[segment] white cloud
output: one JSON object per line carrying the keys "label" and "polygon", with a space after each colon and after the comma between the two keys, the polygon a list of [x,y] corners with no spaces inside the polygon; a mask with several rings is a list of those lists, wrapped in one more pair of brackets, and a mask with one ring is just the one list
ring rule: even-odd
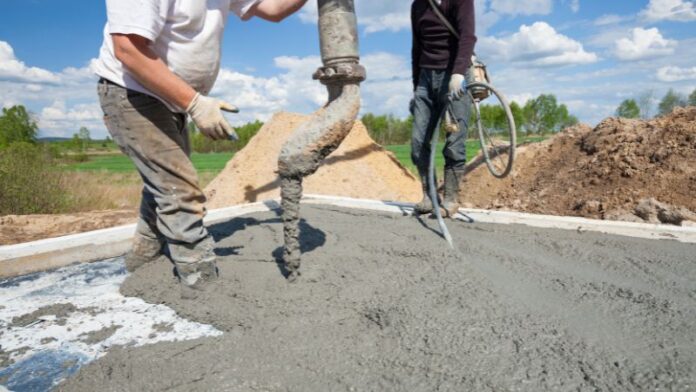
{"label": "white cloud", "polygon": [[658,21],[662,20],[684,22],[696,21],[696,8],[693,1],[685,0],[650,0],[650,2],[645,10],[641,11],[641,16],[642,16],[649,21]]}
{"label": "white cloud", "polygon": [[509,102],[516,102],[518,105],[523,106],[527,103],[526,102],[534,98],[539,94],[535,95],[530,92],[521,92],[523,93],[514,94],[510,95],[507,97]]}
{"label": "white cloud", "polygon": [[59,81],[59,77],[52,72],[39,68],[27,66],[16,58],[13,48],[6,41],[0,41],[0,81],[28,82],[31,83],[55,83]]}
{"label": "white cloud", "polygon": [[[242,111],[239,115],[228,116],[235,126],[258,119],[264,121],[270,118],[274,112],[283,110],[304,113],[310,113],[321,107],[327,100],[326,88],[310,77],[321,64],[319,56],[296,57],[280,56],[273,59],[278,73],[268,77],[261,77],[250,74],[246,68],[240,67],[242,71],[223,67],[212,94],[239,106]],[[52,73],[51,83],[37,83],[35,77],[31,82],[24,80],[0,80],[0,102],[4,107],[22,103],[37,114],[41,136],[58,136],[69,137],[83,126],[87,127],[96,139],[107,135],[102,119],[103,114],[96,95],[96,78],[93,72],[94,64],[93,60],[82,68],[67,68],[59,72]],[[368,69],[368,80],[362,84],[364,110],[379,113],[393,113],[400,116],[406,115],[408,101],[411,95],[411,77],[410,58],[384,52],[363,55],[362,62]]]}
{"label": "white cloud", "polygon": [[[363,27],[368,34],[385,31],[396,32],[410,29],[410,2],[405,0],[356,0],[355,5],[359,25]],[[549,14],[552,9],[553,0],[530,0],[523,4],[516,0],[475,0],[475,4],[477,31],[479,35],[485,34],[488,29],[500,20],[501,15],[518,15]],[[317,23],[317,2],[310,1],[303,8],[299,14],[300,19],[306,23]],[[571,7],[579,1],[571,0]]]}
{"label": "white cloud", "polygon": [[394,114],[400,116],[406,116],[409,102],[412,96],[412,83],[411,76],[412,72],[409,58],[389,53],[379,52],[365,56],[362,62],[367,70],[368,78],[362,85],[362,111],[380,114]]}
{"label": "white cloud", "polygon": [[492,11],[502,14],[513,15],[533,15],[537,14],[544,15],[550,14],[553,8],[553,4],[552,0],[528,0],[524,1],[516,0],[491,0],[491,4],[490,7]]}
{"label": "white cloud", "polygon": [[615,44],[614,54],[618,59],[628,61],[648,59],[673,54],[678,43],[673,40],[665,39],[657,28],[646,29],[640,28],[633,28],[631,37],[618,39]]}
{"label": "white cloud", "polygon": [[240,114],[227,117],[236,125],[258,119],[264,121],[271,117],[277,111],[290,109],[303,112],[310,112],[314,110],[326,101],[327,97],[325,88],[311,79],[311,75],[321,63],[319,56],[310,56],[302,58],[285,56],[275,58],[274,63],[282,71],[278,75],[266,78],[249,75],[233,70],[223,68],[219,75],[212,94],[234,104],[240,108]]}
{"label": "white cloud", "polygon": [[696,80],[696,67],[684,68],[679,67],[675,66],[665,66],[658,69],[657,74],[657,79],[663,82],[674,82],[690,80]]}
{"label": "white cloud", "polygon": [[602,26],[613,25],[621,23],[630,19],[631,17],[626,16],[622,16],[614,14],[605,14],[595,19],[594,24],[597,26]]}
{"label": "white cloud", "polygon": [[42,136],[60,136],[67,137],[78,132],[79,128],[84,126],[91,130],[100,129],[103,127],[102,118],[103,114],[101,109],[96,102],[85,104],[77,104],[69,108],[65,101],[55,101],[49,106],[43,108],[38,117],[38,125],[42,132]]}
{"label": "white cloud", "polygon": [[515,62],[539,67],[587,64],[596,62],[598,58],[596,54],[591,52],[586,52],[581,43],[559,33],[551,26],[544,22],[537,22],[530,26],[522,25],[519,31],[509,36],[500,38],[490,37],[481,38],[481,52],[484,56],[489,56],[493,59],[504,61]]}
{"label": "white cloud", "polygon": [[400,77],[404,75],[410,79],[412,71],[409,58],[408,60],[401,56],[385,52],[378,52],[365,56],[361,61],[367,70],[368,76],[368,80],[387,80]]}
{"label": "white cloud", "polygon": [[[402,0],[355,0],[355,6],[359,24],[365,27],[365,33],[373,33],[383,31],[390,31],[395,32],[410,28],[410,2]],[[299,15],[300,19],[304,22],[309,23],[317,23],[317,3],[313,1],[309,1],[303,8]]]}
{"label": "white cloud", "polygon": [[27,65],[17,58],[10,43],[0,41],[0,103],[5,107],[16,105],[23,105],[36,114],[42,136],[71,136],[81,126],[86,126],[92,130],[94,134],[105,135],[105,128],[101,120],[101,113],[96,102],[96,77],[93,73],[94,60],[80,68],[70,67],[57,72]]}
{"label": "white cloud", "polygon": [[[252,76],[228,69],[222,69],[212,94],[228,101],[240,107],[240,114],[229,117],[236,125],[257,119],[266,120],[279,110],[286,110],[304,113],[311,113],[326,103],[327,95],[326,88],[317,81],[312,80],[311,75],[321,63],[319,56],[297,57],[281,56],[274,60],[275,66],[282,71],[278,74],[268,78]],[[367,68],[368,78],[362,85],[363,110],[378,113],[392,113],[405,116],[412,90],[410,60],[404,57],[384,52],[364,55],[361,62]]]}
{"label": "white cloud", "polygon": [[571,0],[570,9],[575,13],[579,12],[580,8],[580,1],[578,0]]}

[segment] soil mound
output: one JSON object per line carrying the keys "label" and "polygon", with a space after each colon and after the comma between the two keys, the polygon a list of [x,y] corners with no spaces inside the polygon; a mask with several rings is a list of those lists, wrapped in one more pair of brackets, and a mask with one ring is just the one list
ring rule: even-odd
{"label": "soil mound", "polygon": [[671,115],[647,121],[613,118],[606,119],[593,129],[586,125],[572,127],[543,143],[522,147],[513,173],[503,181],[492,178],[483,166],[476,169],[468,177],[462,199],[474,206],[482,208],[505,208],[547,214],[583,216],[593,218],[659,222],[675,224],[694,219],[696,206],[696,107],[676,108]]}
{"label": "soil mound", "polygon": [[90,231],[134,223],[137,218],[137,210],[107,210],[73,214],[51,215],[12,215],[0,216],[0,246],[20,243]]}
{"label": "soil mound", "polygon": [[[348,136],[337,150],[327,158],[318,171],[304,180],[304,194],[319,194],[383,200],[417,201],[420,196],[418,181],[394,156],[372,140],[363,124],[358,121]],[[232,205],[259,201],[279,197],[279,179],[276,173],[278,156],[283,145],[297,127],[308,118],[307,116],[287,113],[279,113],[272,118],[247,145],[244,149],[237,153],[222,172],[205,189],[209,200],[208,208],[213,209]]]}

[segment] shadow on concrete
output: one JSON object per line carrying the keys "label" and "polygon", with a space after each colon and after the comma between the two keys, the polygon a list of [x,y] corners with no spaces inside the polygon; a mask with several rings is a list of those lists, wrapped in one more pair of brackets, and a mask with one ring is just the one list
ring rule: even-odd
{"label": "shadow on concrete", "polygon": [[250,185],[245,186],[244,190],[245,194],[244,197],[246,202],[252,203],[257,201],[259,195],[266,192],[276,189],[280,187],[280,178],[276,178],[275,180],[257,188],[255,188]]}
{"label": "shadow on concrete", "polygon": [[425,216],[429,219],[430,219],[434,218],[434,214],[429,214],[419,215],[415,214],[413,215],[416,219],[421,225],[422,227],[442,238],[444,238],[444,234],[439,231],[429,226],[423,218],[423,216]]}
{"label": "shadow on concrete", "polygon": [[[279,216],[281,210],[274,210],[276,217],[263,220],[247,217],[240,217],[234,218],[228,221],[216,223],[207,228],[217,243],[232,236],[238,232],[254,226],[264,225],[279,225],[282,233],[282,220]],[[326,233],[319,229],[312,226],[305,220],[301,219],[299,223],[300,241],[300,249],[303,254],[310,252],[325,245],[326,241]],[[284,248],[282,244],[272,251],[268,262],[275,262],[284,277],[290,276],[283,261],[283,252]],[[222,257],[239,255],[239,251],[244,248],[244,244],[239,246],[221,247],[217,247],[215,250],[216,255]]]}

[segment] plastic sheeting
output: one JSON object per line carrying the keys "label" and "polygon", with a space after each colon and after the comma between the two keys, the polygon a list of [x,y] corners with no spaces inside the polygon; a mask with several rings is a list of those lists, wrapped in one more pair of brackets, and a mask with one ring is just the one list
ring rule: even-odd
{"label": "plastic sheeting", "polygon": [[[0,281],[0,361],[2,356],[9,358],[10,365],[0,370],[0,390],[4,387],[12,391],[38,391],[49,390],[63,380],[78,371],[80,367],[105,354],[110,347],[117,345],[130,345],[139,346],[164,341],[173,341],[220,335],[222,333],[211,326],[187,321],[177,316],[173,310],[163,305],[154,305],[146,303],[140,299],[124,297],[118,291],[127,274],[121,257],[96,263],[75,265],[49,272],[38,273]],[[33,313],[38,310],[42,310],[39,317],[25,325],[16,322],[19,317]],[[58,304],[72,304],[71,311],[51,313],[51,306]]]}

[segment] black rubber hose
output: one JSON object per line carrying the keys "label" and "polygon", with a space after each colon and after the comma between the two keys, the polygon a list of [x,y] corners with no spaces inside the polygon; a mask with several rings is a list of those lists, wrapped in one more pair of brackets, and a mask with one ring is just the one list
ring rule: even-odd
{"label": "black rubber hose", "polygon": [[[451,249],[456,250],[450,233],[442,217],[438,200],[437,189],[435,181],[435,169],[436,171],[435,159],[437,151],[437,147],[439,136],[439,132],[441,120],[433,133],[431,142],[430,161],[429,165],[428,182],[429,192],[433,207],[434,212],[443,237],[448,243]],[[443,119],[447,112],[452,101],[450,100],[447,105],[447,109],[443,113]]]}

